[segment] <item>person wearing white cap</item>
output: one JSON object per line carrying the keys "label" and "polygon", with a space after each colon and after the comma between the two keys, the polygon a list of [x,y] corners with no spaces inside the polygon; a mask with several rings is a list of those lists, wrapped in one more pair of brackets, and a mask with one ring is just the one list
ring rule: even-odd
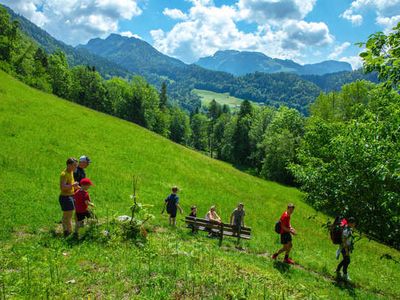
{"label": "person wearing white cap", "polygon": [[83,178],[86,178],[85,168],[87,168],[91,161],[89,157],[84,155],[79,158],[79,164],[74,173],[74,179],[76,182],[80,182]]}

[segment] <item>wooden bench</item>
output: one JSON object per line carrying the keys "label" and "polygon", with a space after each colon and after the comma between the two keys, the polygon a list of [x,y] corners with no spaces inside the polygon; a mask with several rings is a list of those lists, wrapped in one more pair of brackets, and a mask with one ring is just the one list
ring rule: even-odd
{"label": "wooden bench", "polygon": [[210,232],[215,234],[219,236],[219,245],[222,245],[223,236],[237,237],[237,241],[239,244],[240,239],[250,240],[251,236],[251,227],[241,227],[239,232],[236,231],[236,227],[230,224],[222,223],[216,223],[205,219],[188,216],[185,218],[185,222],[188,226],[188,228],[192,228],[192,230],[197,230]]}

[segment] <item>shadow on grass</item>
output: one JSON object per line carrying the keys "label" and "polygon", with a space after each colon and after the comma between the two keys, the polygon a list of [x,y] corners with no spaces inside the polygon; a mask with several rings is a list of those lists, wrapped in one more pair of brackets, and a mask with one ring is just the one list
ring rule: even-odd
{"label": "shadow on grass", "polygon": [[284,274],[288,273],[290,269],[290,265],[289,265],[286,263],[279,261],[274,261],[273,263],[273,267],[279,271],[280,273]]}
{"label": "shadow on grass", "polygon": [[350,296],[354,298],[356,297],[355,286],[353,283],[346,281],[342,279],[335,279],[333,283],[334,286],[338,288],[347,292]]}

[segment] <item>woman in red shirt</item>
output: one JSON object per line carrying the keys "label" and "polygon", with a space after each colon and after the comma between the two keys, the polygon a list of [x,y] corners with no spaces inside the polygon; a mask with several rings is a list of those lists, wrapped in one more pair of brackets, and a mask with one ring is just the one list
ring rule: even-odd
{"label": "woman in red shirt", "polygon": [[283,213],[280,219],[281,229],[281,234],[280,232],[281,239],[281,243],[283,246],[282,248],[272,255],[272,259],[277,259],[278,255],[284,252],[285,252],[285,257],[283,261],[286,263],[290,264],[294,264],[293,260],[289,258],[289,254],[292,248],[292,236],[290,235],[295,235],[296,233],[295,229],[291,226],[290,221],[290,217],[293,212],[295,207],[294,204],[290,203],[291,204],[288,204],[287,210]]}

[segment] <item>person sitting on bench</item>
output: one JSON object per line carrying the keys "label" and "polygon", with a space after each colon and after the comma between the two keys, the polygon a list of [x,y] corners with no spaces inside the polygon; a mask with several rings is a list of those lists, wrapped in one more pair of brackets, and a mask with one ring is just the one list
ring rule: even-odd
{"label": "person sitting on bench", "polygon": [[[197,216],[197,208],[194,204],[192,207],[191,205],[191,213],[190,211],[189,217],[191,217],[196,218]],[[197,229],[194,225],[191,224],[187,226],[192,229],[192,233],[197,233]]]}
{"label": "person sitting on bench", "polygon": [[[217,214],[215,205],[211,206],[209,211],[207,213],[205,217],[205,219],[209,221],[214,223],[219,224],[221,223],[221,219],[218,214]],[[218,236],[212,232],[211,228],[207,231],[209,231],[209,237],[216,236]]]}

